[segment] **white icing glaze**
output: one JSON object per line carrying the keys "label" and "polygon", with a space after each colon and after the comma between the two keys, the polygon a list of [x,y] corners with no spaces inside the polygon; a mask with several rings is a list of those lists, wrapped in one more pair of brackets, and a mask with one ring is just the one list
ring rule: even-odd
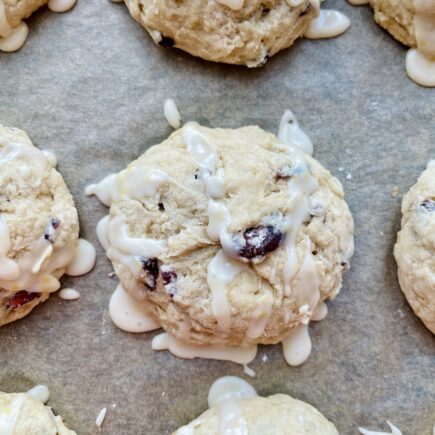
{"label": "white icing glaze", "polygon": [[99,242],[105,251],[107,251],[110,246],[110,243],[108,237],[109,215],[105,215],[98,223],[96,229],[96,231]]}
{"label": "white icing glaze", "polygon": [[312,39],[332,38],[345,32],[351,25],[349,18],[339,11],[322,9],[318,17],[314,18],[309,24],[304,36],[305,38]]}
{"label": "white icing glaze", "polygon": [[21,22],[18,26],[12,29],[8,36],[4,37],[0,37],[0,51],[9,52],[13,52],[19,50],[24,44],[27,38],[28,34],[28,28],[25,22]]}
{"label": "white icing glaze", "polygon": [[112,294],[109,305],[109,312],[112,320],[115,325],[122,330],[129,332],[135,333],[151,331],[160,328],[160,326],[151,316],[146,314],[146,305],[143,303],[141,304],[133,300],[125,291],[121,285],[118,286],[113,294]]}
{"label": "white icing glaze", "polygon": [[207,270],[207,282],[212,294],[212,311],[214,316],[215,316],[219,326],[223,330],[229,330],[231,326],[231,307],[228,298],[228,292],[227,287],[242,270],[242,265],[238,262],[227,256],[223,250],[219,250],[216,255],[209,264]]}
{"label": "white icing glaze", "polygon": [[311,352],[312,345],[311,344],[311,340],[308,331],[308,326],[303,324],[297,326],[291,330],[289,334],[282,342],[284,354],[285,359],[289,365],[293,366],[297,366],[303,363],[307,359]]}
{"label": "white icing glaze", "polygon": [[406,58],[406,71],[410,79],[411,79],[418,84],[428,87],[435,87],[435,58],[431,58],[426,55],[422,52],[418,50],[414,49],[410,49],[407,53]]}
{"label": "white icing glaze", "polygon": [[319,321],[323,320],[326,316],[328,312],[328,310],[327,305],[323,302],[316,307],[312,314],[311,319],[313,321]]}
{"label": "white icing glaze", "polygon": [[244,0],[217,0],[215,1],[223,5],[227,6],[233,10],[241,10],[244,4]]}
{"label": "white icing glaze", "polygon": [[96,418],[96,422],[95,420],[96,425],[98,428],[100,430],[106,416],[107,410],[107,408],[102,408]]}
{"label": "white icing glaze", "polygon": [[195,435],[195,429],[192,427],[186,426],[182,426],[176,431],[175,435]]}
{"label": "white icing glaze", "polygon": [[7,19],[5,7],[4,2],[3,0],[0,0],[0,37],[7,37],[11,34],[12,30],[12,29]]}
{"label": "white icing glaze", "polygon": [[25,393],[21,393],[16,395],[16,396],[8,406],[4,408],[0,409],[0,431],[1,435],[14,435],[15,429],[18,419],[19,415],[27,397]]}
{"label": "white icing glaze", "polygon": [[272,293],[268,291],[257,298],[258,302],[256,307],[252,313],[252,318],[246,332],[246,336],[251,339],[255,339],[263,334],[268,322],[270,318],[271,313],[274,300]]}
{"label": "white icing glaze", "polygon": [[26,394],[33,398],[35,400],[40,402],[44,404],[49,400],[50,394],[49,389],[44,385],[38,385],[32,388],[33,389],[28,390]]}
{"label": "white icing glaze", "polygon": [[55,154],[51,151],[47,150],[42,150],[42,152],[49,162],[52,167],[56,167],[57,165],[57,158]]}
{"label": "white icing glaze", "polygon": [[238,404],[238,401],[234,399],[229,399],[222,402],[219,406],[219,431],[220,435],[248,435],[248,430],[246,421],[243,416],[242,412]]}
{"label": "white icing glaze", "polygon": [[76,251],[73,257],[66,270],[66,274],[72,276],[78,276],[83,275],[89,272],[94,267],[96,259],[96,252],[94,247],[91,243],[84,239],[78,239],[76,247]]}
{"label": "white icing glaze", "polygon": [[76,290],[72,288],[64,288],[59,292],[59,296],[61,299],[68,300],[75,300],[80,298],[80,293]]}
{"label": "white icing glaze", "polygon": [[105,206],[110,206],[118,191],[117,184],[117,175],[118,174],[114,173],[109,175],[102,179],[99,183],[95,184],[91,184],[86,187],[85,192],[86,196],[95,195]]}
{"label": "white icing glaze", "polygon": [[302,151],[311,156],[313,155],[313,145],[310,139],[300,127],[294,115],[290,110],[286,110],[283,115],[280,122],[278,133],[278,137],[282,142],[291,144],[296,146],[302,150]]}
{"label": "white icing glaze", "polygon": [[391,422],[387,421],[387,423],[389,426],[391,430],[392,431],[388,433],[384,432],[372,431],[362,428],[359,428],[359,432],[364,435],[402,435],[402,433],[398,428],[394,426]]}
{"label": "white icing glaze", "polygon": [[65,12],[69,10],[75,5],[76,1],[77,0],[49,0],[48,3],[48,7],[51,11],[61,13],[61,12]]}
{"label": "white icing glaze", "polygon": [[181,117],[175,102],[173,99],[166,99],[164,103],[164,115],[166,119],[170,126],[171,126],[175,129],[179,129],[181,126]]}
{"label": "white icing glaze", "polygon": [[248,364],[255,358],[257,350],[257,345],[252,345],[248,347],[232,347],[220,345],[212,345],[200,346],[185,342],[178,339],[167,333],[163,333],[154,337],[152,344],[152,348],[155,350],[168,350],[176,356],[188,359],[201,358],[221,360],[231,361],[240,364]]}
{"label": "white icing glaze", "polygon": [[235,376],[224,376],[215,381],[210,388],[208,395],[208,406],[211,408],[229,399],[237,399],[248,398],[258,396],[255,390],[247,381]]}

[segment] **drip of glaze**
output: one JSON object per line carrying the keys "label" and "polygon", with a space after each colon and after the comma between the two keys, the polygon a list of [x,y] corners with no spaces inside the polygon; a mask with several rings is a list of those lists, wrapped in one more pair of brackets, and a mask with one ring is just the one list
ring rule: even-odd
{"label": "drip of glaze", "polygon": [[0,0],[0,38],[7,38],[12,33],[12,29],[7,19],[5,7],[4,2],[3,0]]}
{"label": "drip of glaze", "polygon": [[114,173],[109,175],[102,179],[99,183],[95,184],[91,184],[86,187],[85,192],[87,196],[95,195],[105,206],[110,206],[113,200],[116,196],[116,192],[118,191],[117,184],[117,175],[118,174]]}
{"label": "drip of glaze", "polygon": [[115,325],[122,330],[133,333],[146,332],[160,328],[160,326],[151,316],[146,314],[145,305],[134,301],[125,291],[121,285],[118,286],[113,294],[112,294],[109,305],[109,312],[112,320]]}
{"label": "drip of glaze", "polygon": [[267,324],[270,318],[271,313],[274,299],[272,293],[268,291],[258,297],[258,302],[255,308],[252,313],[252,319],[250,323],[246,332],[246,336],[251,339],[255,339],[261,336],[264,332]]}
{"label": "drip of glaze", "polygon": [[349,18],[339,11],[331,10],[320,10],[319,16],[311,20],[303,37],[310,39],[316,39],[331,38],[339,35],[345,32],[351,25]]}
{"label": "drip of glaze", "polygon": [[312,346],[310,337],[308,331],[308,326],[301,324],[292,329],[289,334],[282,342],[283,350],[285,359],[288,364],[292,366],[297,366],[303,363],[310,355]]}
{"label": "drip of glaze", "polygon": [[49,0],[48,3],[48,7],[51,11],[61,13],[61,12],[65,12],[69,10],[75,5],[76,1],[77,0]]}
{"label": "drip of glaze", "polygon": [[310,139],[300,127],[294,115],[290,110],[286,110],[283,115],[279,124],[278,137],[282,142],[290,144],[296,146],[300,149],[307,154],[311,156],[313,155],[313,145]]}
{"label": "drip of glaze", "polygon": [[172,99],[166,99],[164,103],[164,115],[169,125],[175,129],[179,129],[181,126],[181,117],[178,109],[174,100]]}
{"label": "drip of glaze", "polygon": [[212,311],[218,323],[219,327],[223,330],[228,331],[231,326],[231,306],[228,300],[228,294],[227,285],[230,284],[241,271],[243,266],[238,262],[227,256],[223,250],[219,250],[208,266],[207,271],[207,282],[212,294]]}
{"label": "drip of glaze", "polygon": [[220,345],[209,345],[201,346],[182,341],[167,333],[163,333],[154,337],[152,344],[152,349],[157,350],[169,350],[172,354],[181,358],[189,359],[200,358],[231,361],[240,364],[248,364],[255,358],[257,351],[257,345],[252,345],[248,347],[235,347]]}
{"label": "drip of glaze", "polygon": [[391,432],[389,433],[384,432],[372,431],[362,428],[358,428],[360,433],[364,435],[402,435],[402,432],[390,422],[388,420],[387,423],[389,426],[391,430]]}
{"label": "drip of glaze", "polygon": [[7,37],[0,37],[0,51],[7,52],[13,52],[19,50],[24,44],[27,38],[28,34],[28,28],[25,22],[21,22],[18,26],[12,29],[10,33]]}
{"label": "drip of glaze", "polygon": [[50,394],[49,389],[44,385],[38,385],[32,388],[33,389],[28,390],[26,394],[31,397],[31,398],[44,404],[49,400]]}
{"label": "drip of glaze", "polygon": [[76,300],[80,298],[80,293],[76,290],[72,288],[64,288],[66,289],[62,289],[59,293],[59,297],[62,299],[67,300]]}
{"label": "drip of glaze", "polygon": [[56,155],[52,152],[48,150],[42,150],[42,152],[52,167],[55,168],[57,165],[57,159]]}
{"label": "drip of glaze", "polygon": [[407,53],[406,58],[406,71],[410,79],[416,83],[423,86],[428,87],[435,87],[435,58],[431,58],[426,55],[422,52],[418,50],[414,49],[410,49]]}
{"label": "drip of glaze", "polygon": [[72,276],[78,276],[83,275],[89,272],[94,267],[96,259],[96,252],[94,247],[91,243],[84,239],[78,239],[76,247],[76,251],[71,261],[68,265],[66,270],[66,274]]}
{"label": "drip of glaze", "polygon": [[311,316],[311,321],[320,321],[324,319],[327,315],[328,311],[327,305],[323,302],[316,307]]}
{"label": "drip of glaze", "polygon": [[219,3],[228,7],[233,10],[241,10],[244,4],[244,0],[215,0]]}
{"label": "drip of glaze", "polygon": [[107,215],[100,219],[99,221],[96,228],[97,237],[99,241],[99,242],[105,251],[109,250],[110,244],[108,237],[109,216]]}
{"label": "drip of glaze", "polygon": [[0,427],[2,435],[14,435],[17,422],[22,408],[25,402],[27,397],[25,393],[21,393],[16,395],[12,401],[6,408],[2,408],[0,414]]}
{"label": "drip of glaze", "polygon": [[11,243],[9,231],[7,223],[5,219],[0,215],[0,280],[14,280],[19,278],[20,274],[20,270],[18,264],[14,261],[8,258],[7,254],[11,248]]}

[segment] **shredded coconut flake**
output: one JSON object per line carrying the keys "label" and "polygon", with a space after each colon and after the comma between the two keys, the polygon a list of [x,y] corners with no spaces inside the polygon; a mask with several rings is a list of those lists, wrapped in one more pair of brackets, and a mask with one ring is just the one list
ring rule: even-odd
{"label": "shredded coconut flake", "polygon": [[107,409],[108,408],[102,408],[97,417],[95,422],[99,430],[101,431],[101,427],[104,421],[106,415]]}

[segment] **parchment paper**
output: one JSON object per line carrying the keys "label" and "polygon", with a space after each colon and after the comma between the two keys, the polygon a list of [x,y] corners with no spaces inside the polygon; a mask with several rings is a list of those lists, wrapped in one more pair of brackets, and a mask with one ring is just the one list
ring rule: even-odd
{"label": "parchment paper", "polygon": [[[335,423],[341,435],[356,435],[358,426],[387,430],[385,419],[389,419],[407,435],[430,435],[435,421],[435,339],[412,313],[399,288],[392,251],[400,220],[400,198],[415,181],[430,157],[435,158],[434,90],[419,87],[405,77],[405,49],[374,24],[369,7],[353,7],[342,1],[327,0],[324,7],[341,9],[353,20],[349,32],[334,40],[315,41],[301,40],[292,48],[272,58],[264,68],[253,70],[204,62],[176,50],[166,50],[154,45],[144,30],[129,15],[124,5],[101,0],[80,0],[73,11],[60,15],[43,9],[28,20],[30,35],[25,47],[16,54],[0,54],[0,123],[25,129],[37,146],[57,152],[59,167],[75,198],[81,221],[81,234],[96,245],[99,257],[94,272],[82,278],[64,279],[64,285],[76,287],[82,294],[78,301],[62,301],[56,294],[25,319],[0,328],[0,391],[23,391],[41,382],[51,389],[51,404],[79,434],[96,434],[95,418],[102,407],[109,408],[102,433],[115,435],[166,434],[205,411],[208,388],[217,377],[231,374],[246,377],[237,364],[215,361],[178,359],[166,352],[154,352],[150,348],[153,333],[133,335],[114,328],[108,315],[108,302],[117,280],[95,236],[95,225],[107,210],[94,198],[84,197],[84,186],[124,167],[150,146],[163,140],[171,131],[162,114],[163,99],[175,98],[184,120],[196,120],[210,127],[233,127],[254,123],[275,133],[283,110],[290,107],[314,142],[316,158],[343,182],[356,225],[356,252],[339,297],[330,304],[327,319],[310,327],[314,350],[307,363],[296,369],[285,364],[280,346],[260,347],[256,360],[251,365],[258,375],[248,379],[262,396],[282,392],[309,402]],[[392,198],[394,188],[400,193]]]}

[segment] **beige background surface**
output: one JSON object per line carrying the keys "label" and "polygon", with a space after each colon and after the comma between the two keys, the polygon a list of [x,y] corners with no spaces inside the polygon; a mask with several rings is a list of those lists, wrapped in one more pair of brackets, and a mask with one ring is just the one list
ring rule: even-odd
{"label": "beige background surface", "polygon": [[[407,435],[430,435],[435,418],[435,340],[410,310],[398,286],[392,249],[400,219],[400,198],[424,168],[427,160],[435,157],[434,90],[420,88],[405,77],[405,49],[375,25],[368,7],[353,8],[342,1],[327,0],[324,7],[336,7],[352,18],[352,29],[336,40],[314,41],[304,40],[274,58],[262,69],[253,70],[203,62],[175,50],[167,51],[153,44],[147,34],[130,18],[124,5],[101,0],[79,0],[75,10],[60,16],[44,9],[28,20],[31,34],[24,48],[16,54],[0,54],[0,123],[25,129],[39,147],[56,151],[59,167],[74,195],[81,217],[82,235],[96,244],[99,256],[95,270],[86,277],[64,280],[64,284],[81,290],[81,299],[70,303],[54,296],[25,319],[0,329],[0,391],[22,391],[40,382],[51,386],[51,404],[79,434],[95,434],[94,420],[101,407],[109,407],[103,433],[116,435],[167,434],[205,410],[208,387],[216,377],[229,374],[245,376],[240,367],[231,363],[201,360],[187,361],[149,349],[154,333],[134,335],[115,329],[108,315],[108,300],[118,280],[107,275],[112,271],[95,237],[95,224],[107,211],[95,198],[87,199],[82,192],[87,184],[123,167],[151,145],[164,139],[171,131],[162,114],[163,99],[170,97],[176,99],[184,120],[196,120],[208,126],[234,127],[254,123],[275,133],[282,111],[291,107],[315,145],[315,157],[342,180],[356,223],[356,252],[339,297],[329,305],[328,319],[311,327],[314,350],[309,360],[300,368],[290,368],[284,362],[280,346],[262,347],[252,367],[258,374],[251,382],[262,395],[284,392],[311,403],[335,423],[341,434],[354,435],[358,425],[382,429],[388,417]],[[390,191],[397,186],[400,195],[393,198]]]}

